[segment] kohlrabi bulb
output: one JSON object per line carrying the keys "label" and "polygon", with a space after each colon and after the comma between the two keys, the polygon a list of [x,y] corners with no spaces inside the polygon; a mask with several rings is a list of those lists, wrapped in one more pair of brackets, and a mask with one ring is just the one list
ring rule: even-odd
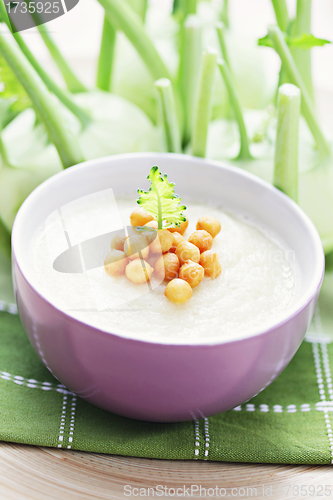
{"label": "kohlrabi bulb", "polygon": [[[136,106],[120,97],[100,91],[79,94],[74,97],[77,102],[91,113],[92,120],[83,131],[78,120],[66,110],[64,110],[64,120],[68,120],[71,127],[77,133],[80,145],[86,160],[116,154],[132,152],[161,151],[161,147],[158,132],[144,112]],[[62,169],[62,165],[55,147],[49,143],[48,137],[44,128],[36,119],[35,112],[31,109],[27,109],[12,121],[2,132],[2,138],[7,154],[10,165],[6,165],[2,159],[0,170],[0,217],[7,228],[11,230],[16,213],[27,196],[42,182]]]}
{"label": "kohlrabi bulb", "polygon": [[11,122],[2,132],[2,138],[7,154],[10,165],[6,164],[3,159],[1,160],[0,173],[0,216],[5,226],[11,230],[16,214],[21,205],[25,199],[38,185],[51,176],[62,170],[62,165],[56,150],[54,146],[49,144],[46,133],[41,125],[36,123],[35,112],[31,109],[27,109]]}
{"label": "kohlrabi bulb", "polygon": [[120,97],[110,93],[99,91],[79,94],[74,97],[77,103],[90,112],[92,116],[92,121],[83,131],[79,132],[79,141],[84,155],[87,160],[99,157],[122,153],[135,152],[161,151],[160,137],[156,128],[144,112],[132,103]]}

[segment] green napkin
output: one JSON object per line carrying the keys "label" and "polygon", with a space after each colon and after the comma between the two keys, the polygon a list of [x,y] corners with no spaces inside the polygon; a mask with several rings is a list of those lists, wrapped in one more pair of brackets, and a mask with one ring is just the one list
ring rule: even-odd
{"label": "green napkin", "polygon": [[[4,301],[0,302],[0,364],[0,439],[5,441],[130,456],[166,459],[194,459],[239,462],[300,464],[331,464],[333,457],[333,392],[332,388],[333,336],[333,314],[332,310],[333,286],[333,272],[327,272],[315,316],[306,338],[292,361],[276,381],[249,402],[222,414],[192,422],[166,424],[148,423],[127,419],[99,409],[72,394],[51,375],[38,358],[27,340],[14,306],[10,306]],[[3,311],[9,308],[11,313]]]}

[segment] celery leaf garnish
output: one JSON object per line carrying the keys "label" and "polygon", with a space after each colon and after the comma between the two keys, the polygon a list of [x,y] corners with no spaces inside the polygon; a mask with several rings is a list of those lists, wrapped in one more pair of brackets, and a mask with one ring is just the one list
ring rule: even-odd
{"label": "celery leaf garnish", "polygon": [[137,202],[145,211],[153,216],[158,223],[158,229],[162,229],[163,225],[163,221],[165,221],[165,227],[175,226],[179,226],[182,222],[187,221],[182,212],[186,209],[186,206],[180,204],[181,199],[174,191],[174,183],[169,182],[166,174],[162,175],[157,166],[153,166],[147,178],[151,184],[148,191],[138,190],[139,198]]}

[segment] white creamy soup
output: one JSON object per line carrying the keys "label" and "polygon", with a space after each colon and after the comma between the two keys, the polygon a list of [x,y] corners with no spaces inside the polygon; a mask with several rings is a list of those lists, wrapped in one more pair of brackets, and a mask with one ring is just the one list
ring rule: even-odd
{"label": "white creamy soup", "polygon": [[164,296],[167,281],[160,282],[153,277],[148,284],[138,285],[131,282],[125,276],[113,277],[106,274],[102,257],[93,267],[82,272],[61,272],[53,268],[54,260],[69,248],[99,235],[130,225],[130,214],[137,206],[133,197],[114,200],[107,190],[103,196],[92,195],[80,202],[71,204],[52,214],[36,233],[31,245],[31,257],[40,292],[53,304],[78,319],[109,332],[128,334],[135,338],[168,339],[176,342],[207,339],[229,339],[235,336],[246,335],[278,321],[295,301],[300,287],[300,276],[293,252],[269,230],[261,227],[249,218],[215,206],[184,200],[187,206],[186,215],[190,223],[184,235],[186,240],[196,228],[196,223],[200,217],[207,215],[217,218],[221,224],[221,231],[214,239],[212,250],[218,254],[222,269],[221,275],[215,279],[206,278],[194,289],[191,299],[182,305],[175,305]]}

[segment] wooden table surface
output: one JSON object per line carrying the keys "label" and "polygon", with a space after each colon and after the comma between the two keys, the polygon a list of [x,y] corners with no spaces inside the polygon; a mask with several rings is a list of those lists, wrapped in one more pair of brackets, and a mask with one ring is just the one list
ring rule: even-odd
{"label": "wooden table surface", "polygon": [[[0,443],[0,500],[74,500],[114,499],[137,498],[152,498],[152,489],[161,484],[163,493],[157,498],[170,498],[173,494],[174,489],[180,488],[177,495],[184,492],[184,488],[199,487],[206,488],[206,498],[221,498],[225,497],[238,498],[268,498],[280,500],[284,498],[333,498],[333,470],[331,466],[295,466],[227,463],[216,462],[157,460],[115,456],[28,446],[10,443]],[[192,489],[193,497],[199,497],[199,493]],[[208,490],[218,487],[218,493]],[[324,488],[332,484],[330,496],[328,488]],[[146,488],[141,491],[133,488]],[[165,487],[169,489],[165,495]]]}

